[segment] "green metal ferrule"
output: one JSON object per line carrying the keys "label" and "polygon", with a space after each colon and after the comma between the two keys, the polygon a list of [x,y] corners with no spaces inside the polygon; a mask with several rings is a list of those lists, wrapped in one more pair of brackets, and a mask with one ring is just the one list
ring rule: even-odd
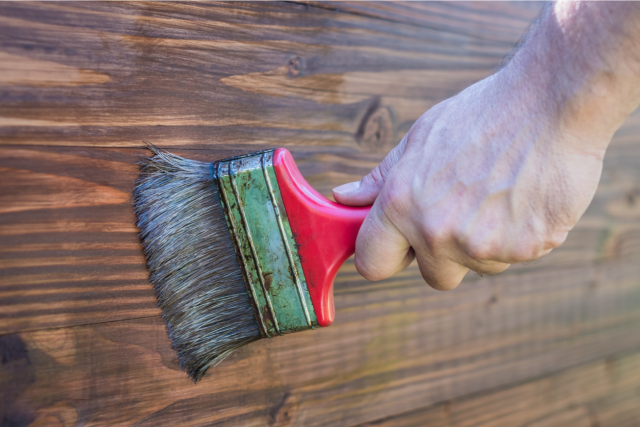
{"label": "green metal ferrule", "polygon": [[243,271],[246,287],[253,306],[256,319],[263,337],[270,337],[315,328],[318,324],[308,290],[297,249],[281,195],[273,166],[273,149],[251,154],[227,159],[214,164],[214,176],[240,266]]}

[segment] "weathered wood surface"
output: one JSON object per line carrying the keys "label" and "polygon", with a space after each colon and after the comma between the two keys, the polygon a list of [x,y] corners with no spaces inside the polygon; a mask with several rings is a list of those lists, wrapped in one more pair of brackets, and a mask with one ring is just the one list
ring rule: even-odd
{"label": "weathered wood surface", "polygon": [[[637,282],[638,266],[623,263],[586,271],[579,267],[524,280],[517,276],[497,282],[485,279],[440,297],[415,283],[415,269],[403,274],[396,283],[355,291],[345,279],[354,273],[344,272],[337,297],[339,322],[331,328],[296,334],[284,339],[263,340],[238,352],[212,371],[195,386],[179,370],[161,321],[156,317],[5,335],[1,339],[5,357],[3,376],[9,420],[33,420],[63,406],[82,423],[126,424],[140,421],[143,425],[171,424],[196,425],[215,420],[221,425],[351,425],[419,408],[432,403],[549,374],[559,370],[640,347]],[[597,276],[611,278],[600,284],[592,282]]]}
{"label": "weathered wood surface", "polygon": [[[496,277],[468,276],[458,289],[444,294],[425,287],[415,266],[388,280],[374,283],[362,279],[349,261],[336,279],[336,323],[329,328],[256,343],[228,359],[195,386],[179,371],[149,285],[130,206],[130,195],[144,139],[189,157],[208,161],[271,146],[288,146],[308,180],[326,196],[334,185],[358,178],[375,166],[426,108],[492,72],[538,11],[540,4],[260,3],[184,4],[154,3],[5,3],[0,5],[0,372],[0,418],[6,425],[131,425],[351,425],[383,419],[386,424],[436,419],[443,406],[415,411],[437,403],[500,387],[512,388],[468,400],[447,410],[459,425],[474,425],[481,415],[467,408],[487,404],[486,425],[500,418],[500,400],[511,393],[531,402],[519,417],[503,419],[506,426],[554,416],[535,393],[545,383],[553,396],[564,393],[564,382],[583,376],[594,379],[592,394],[576,390],[575,401],[589,402],[613,392],[609,418],[597,418],[604,425],[636,425],[632,410],[615,409],[637,401],[637,354],[623,358],[624,380],[607,382],[600,376],[601,360],[640,348],[640,167],[640,113],[633,114],[613,140],[594,202],[563,246],[538,262],[513,267]],[[558,417],[581,416],[565,399],[556,404]],[[564,369],[571,370],[546,379],[513,386]]]}
{"label": "weathered wood surface", "polygon": [[497,391],[481,393],[467,398],[447,401],[431,407],[387,419],[360,425],[360,427],[461,427],[465,426],[484,427],[508,427],[517,426],[540,427],[611,427],[640,425],[640,394],[638,387],[640,380],[640,353],[636,353],[608,358],[571,369],[539,380]]}
{"label": "weathered wood surface", "polygon": [[[530,6],[524,7],[528,14],[511,5],[492,15],[482,10],[457,11],[460,19],[446,15],[453,5],[434,5],[425,11],[413,10],[413,15],[422,16],[421,26],[290,4],[188,4],[160,6],[146,3],[126,4],[27,4],[3,4],[0,20],[3,95],[0,113],[3,119],[0,135],[4,144],[108,146],[140,146],[143,137],[165,147],[202,147],[243,145],[245,149],[275,144],[334,153],[371,151],[374,135],[360,135],[366,128],[364,120],[377,111],[386,138],[375,142],[384,153],[425,109],[489,74],[511,47],[535,12]],[[453,24],[461,31],[451,31]]]}

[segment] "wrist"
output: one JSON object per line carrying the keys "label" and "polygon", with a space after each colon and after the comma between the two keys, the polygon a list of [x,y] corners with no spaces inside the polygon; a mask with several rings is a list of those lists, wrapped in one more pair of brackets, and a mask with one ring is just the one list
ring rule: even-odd
{"label": "wrist", "polygon": [[640,12],[636,5],[587,4],[579,2],[558,2],[546,9],[539,22],[523,45],[503,71],[511,89],[525,92],[525,96],[532,105],[542,109],[559,132],[573,136],[574,144],[579,144],[581,150],[604,150],[616,130],[640,102],[640,51],[636,45],[640,32],[637,24]]}

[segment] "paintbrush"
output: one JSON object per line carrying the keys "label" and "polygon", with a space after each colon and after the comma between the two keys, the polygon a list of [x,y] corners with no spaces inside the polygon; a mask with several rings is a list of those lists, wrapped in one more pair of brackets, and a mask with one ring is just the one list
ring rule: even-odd
{"label": "paintbrush", "polygon": [[141,160],[141,171],[133,192],[136,217],[152,283],[174,348],[178,355],[181,367],[196,381],[202,377],[208,368],[220,362],[234,350],[256,340],[330,325],[334,321],[333,284],[336,273],[345,260],[354,253],[357,233],[371,207],[347,207],[331,201],[320,195],[302,177],[290,153],[285,149],[268,150],[208,163],[182,158],[149,145],[155,156]]}

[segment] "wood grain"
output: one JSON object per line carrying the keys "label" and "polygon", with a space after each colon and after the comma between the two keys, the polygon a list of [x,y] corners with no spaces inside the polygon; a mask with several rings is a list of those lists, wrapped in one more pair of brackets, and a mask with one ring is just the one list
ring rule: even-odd
{"label": "wood grain", "polygon": [[[419,27],[295,4],[186,4],[112,3],[87,5],[70,3],[18,4],[4,4],[0,13],[0,53],[21,59],[9,66],[0,107],[0,141],[5,144],[100,146],[140,146],[144,137],[162,146],[256,145],[319,146],[332,153],[369,151],[353,138],[370,112],[380,107],[389,111],[392,121],[390,131],[394,144],[425,109],[491,73],[535,13],[505,17],[506,27],[488,22],[485,11],[470,9],[465,15],[465,25],[473,21],[476,32],[493,36],[501,29],[499,37],[486,40],[474,35],[444,32],[432,27],[442,19],[431,10],[415,10],[425,20]],[[16,79],[28,64],[50,64],[51,72],[31,74],[26,86]],[[67,86],[78,82],[80,70],[86,75],[104,76],[73,91]]]}
{"label": "wood grain", "polygon": [[523,33],[523,20],[527,25],[542,8],[541,2],[530,2],[523,4],[504,3],[499,7],[492,3],[478,4],[467,2],[446,3],[442,2],[409,2],[405,1],[391,2],[350,2],[328,1],[304,1],[303,3],[326,9],[354,14],[387,21],[402,23],[408,28],[428,28],[437,30],[441,34],[456,34],[470,36],[477,40],[508,41],[519,38]]}
{"label": "wood grain", "polygon": [[[63,405],[70,414],[76,414],[81,424],[167,424],[198,425],[214,421],[219,425],[295,425],[314,426],[353,425],[420,408],[441,401],[534,378],[640,347],[640,336],[636,333],[640,320],[637,260],[593,267],[528,275],[525,284],[520,276],[493,280],[485,279],[445,294],[430,290],[412,280],[415,268],[400,275],[395,284],[356,292],[342,281],[336,324],[331,327],[251,344],[208,373],[196,386],[179,370],[162,322],[158,317],[3,335],[2,352],[10,355],[1,367],[2,388],[8,394],[4,418],[33,420],[50,412],[52,405]],[[600,277],[607,277],[606,284],[593,283]]]}
{"label": "wood grain", "polygon": [[420,426],[441,427],[460,427],[464,426],[493,427],[529,426],[534,427],[563,427],[567,426],[584,427],[634,427],[640,424],[640,352],[608,358],[571,369],[545,378],[497,391],[480,393],[468,398],[447,401],[429,408],[390,418],[360,425],[360,427],[416,427]]}
{"label": "wood grain", "polygon": [[[0,3],[0,356],[0,422],[4,425],[271,425],[346,426],[377,421],[383,425],[447,422],[452,425],[572,425],[595,420],[603,425],[633,426],[637,388],[640,315],[640,112],[633,114],[613,138],[595,199],[565,244],[538,262],[515,266],[492,278],[469,275],[458,289],[443,294],[424,285],[415,264],[389,280],[373,283],[362,279],[348,260],[336,280],[336,322],[332,327],[252,344],[209,372],[196,386],[179,370],[149,284],[129,199],[145,139],[186,157],[210,161],[273,146],[288,146],[307,180],[326,196],[335,185],[356,179],[374,168],[427,108],[493,72],[541,8],[540,3]],[[507,398],[525,401],[520,408],[500,404]]]}
{"label": "wood grain", "polygon": [[0,52],[0,86],[31,86],[79,86],[93,84],[100,84],[108,82],[109,78],[107,75],[96,72],[63,65],[55,62],[37,60],[22,56],[10,54],[6,52]]}
{"label": "wood grain", "polygon": [[[148,281],[129,197],[137,172],[136,162],[144,150],[120,149],[81,149],[70,147],[0,147],[1,200],[0,215],[0,320],[0,332],[6,333],[158,315],[154,296]],[[535,263],[516,266],[490,280],[499,283],[511,276],[526,277],[527,282],[534,280],[535,275],[561,276],[576,268],[591,268],[594,263],[627,261],[636,258],[640,244],[640,208],[638,184],[640,175],[636,166],[640,161],[640,144],[627,143],[627,131],[635,129],[638,114],[633,114],[615,138],[608,152],[601,182],[592,204],[562,247]],[[294,151],[299,167],[311,184],[328,196],[332,186],[367,173],[376,163],[366,156],[343,157],[307,149],[303,152]],[[343,303],[339,296],[343,289],[366,297],[373,303],[384,303],[388,297],[382,293],[377,300],[371,290],[415,283],[420,287],[422,282],[416,268],[405,280],[399,277],[373,284],[363,279],[349,267],[345,267],[336,284],[337,308]],[[242,150],[205,150],[175,151],[182,155],[208,161],[237,154]],[[475,283],[481,278],[469,273],[464,283]],[[396,295],[398,301],[411,300],[413,293]]]}

